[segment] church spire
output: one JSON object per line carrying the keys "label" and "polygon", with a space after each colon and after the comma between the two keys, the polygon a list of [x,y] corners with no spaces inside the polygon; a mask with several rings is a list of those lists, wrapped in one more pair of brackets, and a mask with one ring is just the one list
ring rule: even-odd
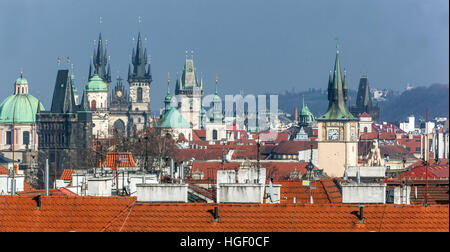
{"label": "church spire", "polygon": [[165,103],[165,111],[168,111],[170,108],[171,99],[170,92],[170,73],[169,71],[168,76],[167,91],[167,95],[166,95],[164,103]]}
{"label": "church spire", "polygon": [[[98,42],[97,46],[97,50],[94,49],[93,58],[94,74],[96,74],[103,79],[103,81],[110,83],[110,77],[107,72],[106,67],[108,64],[106,47],[104,50],[102,36],[100,32],[99,34]],[[89,78],[90,77],[92,77],[92,70],[90,70]]]}
{"label": "church spire", "polygon": [[333,75],[332,79],[330,74],[330,77],[328,87],[328,97],[329,103],[328,110],[325,114],[318,118],[324,120],[354,120],[355,118],[348,110],[346,104],[348,96],[348,90],[346,80],[346,73],[344,70],[344,81],[342,78],[340,63],[339,52],[339,46],[337,43],[336,48],[336,56]]}
{"label": "church spire", "polygon": [[142,40],[141,34],[139,31],[137,41],[136,48],[137,49],[133,48],[132,53],[132,58],[133,70],[131,74],[132,79],[133,78],[146,78],[146,79],[151,77],[150,68],[150,64],[146,68],[147,62],[147,51],[146,47],[144,50]]}

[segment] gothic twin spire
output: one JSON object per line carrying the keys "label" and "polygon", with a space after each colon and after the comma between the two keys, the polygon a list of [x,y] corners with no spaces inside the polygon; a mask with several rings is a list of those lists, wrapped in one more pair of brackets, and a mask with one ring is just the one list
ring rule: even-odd
{"label": "gothic twin spire", "polygon": [[133,71],[131,71],[131,65],[129,65],[128,75],[128,79],[134,78],[135,79],[151,79],[151,73],[150,64],[149,62],[147,70],[145,69],[148,62],[147,55],[147,49],[143,49],[141,34],[139,32],[137,42],[136,51],[133,47],[132,56]]}
{"label": "gothic twin spire", "polygon": [[[97,50],[94,49],[93,57],[92,62],[90,65],[89,74],[89,78],[90,78],[95,74],[102,78],[105,82],[110,83],[111,81],[111,73],[110,64],[108,64],[107,52],[106,49],[103,49],[103,43],[101,33],[99,35]],[[107,71],[106,69],[107,66]]]}

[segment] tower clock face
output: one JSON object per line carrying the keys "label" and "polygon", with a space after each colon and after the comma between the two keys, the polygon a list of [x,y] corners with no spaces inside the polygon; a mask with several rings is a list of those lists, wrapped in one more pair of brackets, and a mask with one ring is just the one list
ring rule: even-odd
{"label": "tower clock face", "polygon": [[329,129],[328,132],[328,140],[330,140],[334,141],[339,139],[339,129]]}
{"label": "tower clock face", "polygon": [[121,97],[122,95],[122,91],[118,90],[116,93],[117,98],[118,97]]}

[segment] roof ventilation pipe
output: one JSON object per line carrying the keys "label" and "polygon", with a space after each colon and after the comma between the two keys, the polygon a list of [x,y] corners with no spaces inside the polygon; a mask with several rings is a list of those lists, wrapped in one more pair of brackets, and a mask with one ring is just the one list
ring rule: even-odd
{"label": "roof ventilation pipe", "polygon": [[218,214],[218,208],[216,205],[214,208],[214,222],[218,222],[219,217]]}
{"label": "roof ventilation pipe", "polygon": [[359,211],[359,219],[360,223],[364,223],[364,213],[363,208],[364,210],[364,205],[360,205],[359,208],[360,208]]}

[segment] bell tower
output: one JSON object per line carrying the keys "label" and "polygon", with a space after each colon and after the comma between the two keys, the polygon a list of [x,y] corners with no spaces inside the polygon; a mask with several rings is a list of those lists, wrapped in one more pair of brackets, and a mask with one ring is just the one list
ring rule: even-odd
{"label": "bell tower", "polygon": [[339,177],[343,176],[345,169],[350,166],[356,166],[358,158],[357,148],[358,136],[357,130],[358,128],[358,119],[353,116],[348,110],[346,105],[347,101],[348,89],[346,81],[346,74],[345,69],[343,79],[340,67],[339,50],[337,45],[335,65],[333,74],[330,72],[328,87],[328,96],[329,104],[327,112],[317,119],[318,125],[318,164],[319,168],[324,170],[327,175]]}
{"label": "bell tower", "polygon": [[128,81],[130,86],[129,97],[130,126],[136,126],[137,129],[141,129],[148,126],[151,119],[150,114],[150,85],[152,81],[152,77],[150,69],[150,64],[147,58],[147,50],[143,48],[141,35],[139,32],[136,49],[133,48],[132,55],[132,62],[133,68],[129,64],[128,77]]}

